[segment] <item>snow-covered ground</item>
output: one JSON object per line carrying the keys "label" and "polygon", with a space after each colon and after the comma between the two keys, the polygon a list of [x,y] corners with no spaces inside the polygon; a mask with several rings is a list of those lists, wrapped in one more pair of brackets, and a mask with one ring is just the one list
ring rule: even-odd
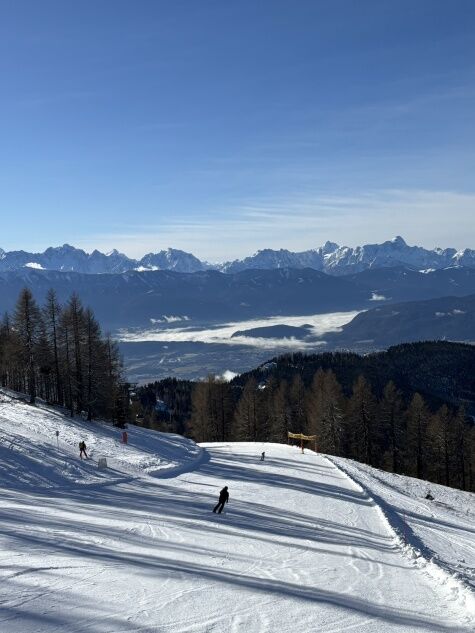
{"label": "snow-covered ground", "polygon": [[[420,499],[428,484],[381,473],[344,460],[334,460],[277,444],[210,444],[199,447],[184,438],[129,428],[129,445],[121,445],[118,431],[105,425],[72,420],[46,407],[33,407],[0,393],[0,633],[73,633],[278,632],[472,632],[475,624],[473,597],[463,585],[471,559],[466,556],[460,581],[449,575],[460,563],[460,545],[473,552],[474,535],[467,509],[472,496],[433,486],[434,506]],[[221,516],[210,512],[224,483],[230,487],[230,502]],[[92,454],[90,461],[79,461],[77,443],[84,438]],[[406,545],[398,534],[403,504],[407,511]],[[420,545],[421,554],[436,553],[443,566],[427,563],[412,545]],[[96,459],[106,456],[110,468],[99,472]],[[259,462],[260,451],[266,450],[266,462]],[[450,528],[453,536],[441,534]],[[57,448],[55,430],[60,431]]]}
{"label": "snow-covered ground", "polygon": [[[334,462],[368,491],[372,498],[376,500],[389,522],[404,542],[409,544],[426,558],[475,589],[475,494],[454,489],[413,478],[384,472],[354,461],[331,457]],[[429,492],[434,500],[425,499]]]}

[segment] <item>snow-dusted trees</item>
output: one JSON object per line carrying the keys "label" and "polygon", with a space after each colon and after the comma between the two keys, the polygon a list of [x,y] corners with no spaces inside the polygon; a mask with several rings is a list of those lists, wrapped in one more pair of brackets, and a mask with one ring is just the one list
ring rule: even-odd
{"label": "snow-dusted trees", "polygon": [[122,363],[115,343],[102,335],[100,327],[90,309],[84,309],[78,296],[74,294],[66,305],[61,307],[54,292],[49,291],[43,309],[39,309],[29,289],[24,289],[20,294],[12,319],[6,315],[0,327],[0,381],[3,386],[28,393],[31,403],[38,396],[50,402],[68,407],[72,414],[86,412],[88,419],[100,416],[121,423],[127,418],[128,394],[122,374]]}

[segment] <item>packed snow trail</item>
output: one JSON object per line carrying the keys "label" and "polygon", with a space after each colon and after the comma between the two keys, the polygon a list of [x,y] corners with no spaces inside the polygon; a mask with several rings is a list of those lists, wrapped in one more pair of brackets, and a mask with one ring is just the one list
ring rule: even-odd
{"label": "packed snow trail", "polygon": [[[444,585],[436,583],[405,554],[371,498],[326,458],[278,444],[205,444],[206,452],[189,460],[190,444],[186,439],[150,432],[144,451],[149,461],[153,449],[161,467],[171,458],[179,475],[162,479],[149,475],[146,459],[142,476],[137,468],[139,447],[148,432],[129,428],[131,464],[127,465],[127,447],[121,447],[120,461],[94,481],[91,466],[68,454],[68,442],[57,454],[44,438],[42,445],[46,466],[26,452],[29,432],[33,451],[41,434],[34,417],[53,415],[18,403],[0,405],[0,429],[2,433],[2,471],[0,475],[0,529],[1,549],[0,632],[5,633],[86,633],[283,632],[366,633],[409,632],[473,632],[469,614]],[[112,453],[113,429],[89,428],[91,446],[101,444]],[[229,485],[230,501],[222,515],[214,515],[211,511],[223,484]],[[17,411],[15,447],[4,444],[13,411]],[[78,464],[73,478],[56,466],[66,458]],[[60,437],[75,433],[77,423],[63,418]],[[42,474],[37,479],[25,476],[27,469]],[[44,476],[47,469],[56,474],[52,479]],[[82,475],[89,485],[77,482]],[[258,459],[265,449],[266,461]]]}

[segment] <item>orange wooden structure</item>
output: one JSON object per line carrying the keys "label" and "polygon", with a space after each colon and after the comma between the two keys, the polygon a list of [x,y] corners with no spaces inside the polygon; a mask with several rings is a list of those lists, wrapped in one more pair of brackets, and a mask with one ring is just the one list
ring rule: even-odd
{"label": "orange wooden structure", "polygon": [[301,433],[294,433],[288,432],[288,444],[290,439],[299,439],[300,441],[300,446],[303,454],[304,450],[304,441],[313,441],[314,443],[314,451],[317,452],[317,436],[315,435],[305,435]]}

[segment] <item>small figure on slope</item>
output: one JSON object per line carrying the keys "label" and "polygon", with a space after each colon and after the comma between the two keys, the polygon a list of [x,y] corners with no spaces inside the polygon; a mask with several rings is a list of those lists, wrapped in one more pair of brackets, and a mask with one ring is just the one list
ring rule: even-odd
{"label": "small figure on slope", "polygon": [[216,513],[216,512],[221,513],[224,507],[225,503],[228,503],[229,499],[229,494],[227,485],[220,491],[219,500],[216,506],[214,507],[213,512]]}
{"label": "small figure on slope", "polygon": [[85,458],[88,459],[87,453],[86,450],[87,449],[86,445],[84,441],[80,441],[79,444],[80,454],[80,458],[82,459],[84,453]]}
{"label": "small figure on slope", "polygon": [[263,461],[265,460],[265,453],[264,450],[261,454],[261,456],[260,460]]}

